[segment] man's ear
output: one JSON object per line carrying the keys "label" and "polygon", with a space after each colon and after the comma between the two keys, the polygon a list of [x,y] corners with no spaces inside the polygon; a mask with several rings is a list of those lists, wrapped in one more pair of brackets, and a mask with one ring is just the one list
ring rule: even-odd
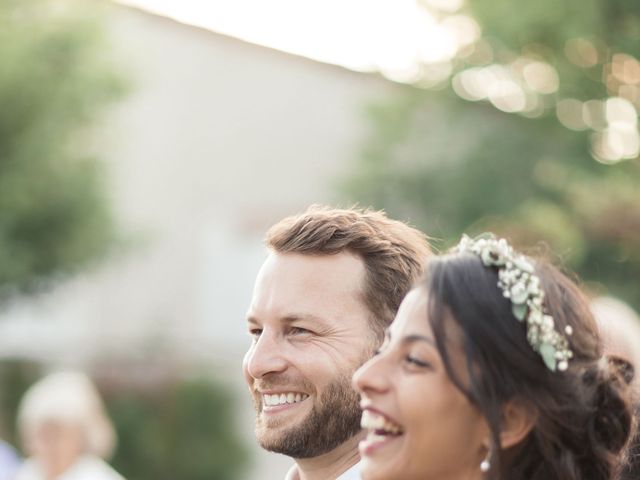
{"label": "man's ear", "polygon": [[500,439],[500,443],[502,450],[507,449],[516,445],[522,441],[534,427],[537,417],[536,411],[528,402],[517,399],[512,399],[505,404],[502,409],[502,415]]}

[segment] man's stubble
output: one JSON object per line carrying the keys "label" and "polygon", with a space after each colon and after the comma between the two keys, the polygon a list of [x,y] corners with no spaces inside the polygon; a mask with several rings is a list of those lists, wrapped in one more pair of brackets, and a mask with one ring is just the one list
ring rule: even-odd
{"label": "man's stubble", "polygon": [[359,396],[353,389],[351,385],[351,373],[344,373],[339,376],[330,384],[314,404],[310,413],[298,424],[288,428],[279,428],[277,423],[270,425],[264,425],[260,415],[262,398],[254,395],[254,401],[257,413],[256,424],[256,436],[262,448],[294,458],[312,458],[326,453],[334,449],[358,433],[361,429],[360,424],[361,412],[359,406]]}

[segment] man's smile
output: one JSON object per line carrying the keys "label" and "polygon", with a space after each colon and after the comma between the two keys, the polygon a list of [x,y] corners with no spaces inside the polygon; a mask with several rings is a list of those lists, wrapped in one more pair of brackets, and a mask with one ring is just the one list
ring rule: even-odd
{"label": "man's smile", "polygon": [[282,392],[280,393],[271,393],[273,394],[263,393],[262,395],[263,407],[271,407],[290,404],[298,403],[304,400],[310,396],[304,393],[296,392]]}

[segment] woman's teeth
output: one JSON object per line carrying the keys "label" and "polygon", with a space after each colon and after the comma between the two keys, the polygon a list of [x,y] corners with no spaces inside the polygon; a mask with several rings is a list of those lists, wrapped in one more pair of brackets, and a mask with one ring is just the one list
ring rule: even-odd
{"label": "woman's teeth", "polygon": [[379,435],[398,435],[402,433],[402,428],[382,415],[373,412],[369,410],[364,410],[361,419],[361,426],[363,429],[367,429]]}

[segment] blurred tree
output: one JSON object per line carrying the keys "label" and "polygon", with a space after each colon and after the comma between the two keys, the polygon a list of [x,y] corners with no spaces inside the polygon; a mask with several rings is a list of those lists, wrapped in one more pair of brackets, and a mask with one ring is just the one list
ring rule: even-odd
{"label": "blurred tree", "polygon": [[[640,108],[640,42],[640,2],[608,0],[521,3],[504,0],[472,0],[469,7],[483,32],[471,45],[462,45],[433,91],[406,86],[395,97],[370,107],[371,133],[360,158],[341,187],[347,199],[386,208],[391,214],[410,219],[448,247],[463,232],[498,231],[522,245],[532,245],[544,240],[597,291],[617,294],[640,308],[640,293],[632,280],[640,276],[640,168],[636,109]],[[463,14],[458,11],[441,14],[443,23]],[[422,0],[430,8],[447,1]],[[427,72],[434,65],[421,65],[427,79],[435,78]]]}
{"label": "blurred tree", "polygon": [[33,361],[13,359],[3,359],[0,363],[0,439],[7,441],[18,449],[19,441],[15,427],[15,422],[19,405],[23,395],[27,388],[39,378],[42,374],[42,369],[40,364]]}
{"label": "blurred tree", "polygon": [[13,292],[33,290],[57,274],[72,272],[105,253],[114,236],[113,223],[106,202],[99,163],[88,155],[88,133],[101,109],[124,92],[124,82],[113,71],[107,60],[99,13],[94,2],[39,0],[3,0],[0,4],[0,152],[0,300]]}

